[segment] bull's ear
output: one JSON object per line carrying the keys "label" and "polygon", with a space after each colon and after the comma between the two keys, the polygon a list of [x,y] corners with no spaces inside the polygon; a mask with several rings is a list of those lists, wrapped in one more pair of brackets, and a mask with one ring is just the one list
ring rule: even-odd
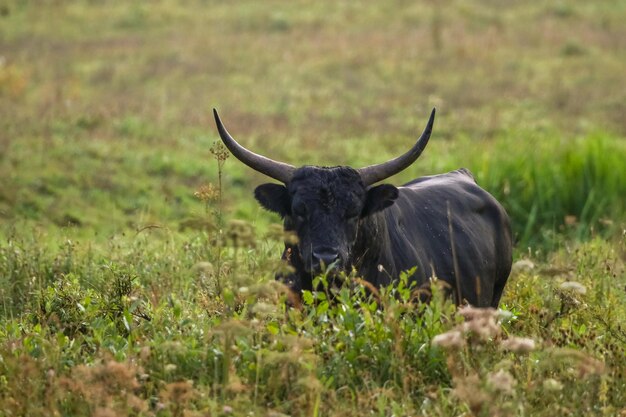
{"label": "bull's ear", "polygon": [[384,209],[392,205],[398,196],[398,190],[395,186],[388,184],[384,184],[369,188],[367,192],[366,200],[360,217],[364,217]]}
{"label": "bull's ear", "polygon": [[276,213],[283,217],[285,217],[290,211],[290,199],[289,194],[285,186],[272,183],[267,183],[258,186],[254,191],[255,197],[262,206],[268,210]]}

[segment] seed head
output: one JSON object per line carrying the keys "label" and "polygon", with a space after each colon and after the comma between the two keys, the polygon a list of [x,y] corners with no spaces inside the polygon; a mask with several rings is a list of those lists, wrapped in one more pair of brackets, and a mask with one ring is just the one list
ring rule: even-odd
{"label": "seed head", "polygon": [[507,394],[511,394],[517,382],[513,376],[507,371],[503,370],[498,370],[500,371],[489,373],[487,376],[487,381],[490,386],[496,391],[500,391]]}
{"label": "seed head", "polygon": [[222,162],[226,160],[230,155],[228,149],[224,146],[222,142],[216,141],[210,149],[209,148],[210,151],[218,162]]}
{"label": "seed head", "polygon": [[585,294],[587,290],[585,286],[577,282],[573,281],[566,281],[562,283],[561,283],[559,287],[560,289],[565,291],[569,291],[580,294]]}
{"label": "seed head", "polygon": [[543,381],[543,388],[548,391],[559,391],[563,389],[563,384],[557,380],[552,378],[549,378]]}
{"label": "seed head", "polygon": [[465,344],[465,340],[461,332],[458,330],[453,329],[453,330],[440,334],[436,336],[432,339],[432,346],[439,346],[446,349],[458,349],[462,348]]}
{"label": "seed head", "polygon": [[511,337],[501,342],[501,347],[502,349],[511,351],[517,353],[527,353],[535,349],[535,341],[529,338]]}
{"label": "seed head", "polygon": [[480,340],[485,341],[497,336],[501,333],[501,329],[497,321],[499,315],[498,311],[492,308],[476,308],[469,306],[464,306],[459,309],[459,313],[464,317],[466,321],[462,323],[461,328],[464,333],[471,333],[476,335]]}

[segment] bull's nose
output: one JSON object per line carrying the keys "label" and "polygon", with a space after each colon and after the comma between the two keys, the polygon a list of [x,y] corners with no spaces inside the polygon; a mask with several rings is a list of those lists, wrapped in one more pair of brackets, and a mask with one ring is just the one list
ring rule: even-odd
{"label": "bull's nose", "polygon": [[313,267],[319,268],[322,264],[327,267],[337,261],[339,257],[339,255],[337,251],[333,249],[327,248],[323,248],[312,251],[313,263]]}

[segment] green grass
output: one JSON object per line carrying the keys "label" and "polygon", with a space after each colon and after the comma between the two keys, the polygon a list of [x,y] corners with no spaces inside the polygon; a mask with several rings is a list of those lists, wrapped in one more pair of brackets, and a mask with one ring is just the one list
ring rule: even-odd
{"label": "green grass", "polygon": [[618,234],[623,230],[626,188],[620,178],[624,178],[626,171],[622,162],[626,156],[626,147],[623,140],[600,134],[593,134],[587,137],[566,141],[557,134],[532,136],[524,143],[516,145],[514,154],[509,151],[510,144],[500,141],[489,154],[477,158],[472,164],[478,182],[488,189],[503,203],[512,219],[514,232],[520,249],[531,247],[551,251],[556,249],[568,238],[585,239],[595,235],[604,236]]}
{"label": "green grass", "polygon": [[[626,69],[625,2],[501,2],[470,0],[439,2],[236,2],[159,0],[150,2],[34,1],[0,0],[0,415],[130,415],[153,416],[212,415],[389,415],[614,416],[626,413],[626,296],[625,289],[626,91],[621,87]],[[225,160],[220,188],[217,161],[210,150],[217,138],[210,110],[216,106],[232,134],[251,149],[294,164],[365,166],[393,157],[411,146],[432,107],[438,108],[433,139],[417,164],[389,181],[395,184],[464,166],[504,204],[512,218],[518,262],[501,304],[511,315],[469,321],[442,299],[427,307],[408,303],[409,288],[388,289],[378,300],[367,299],[359,288],[341,290],[331,304],[326,293],[306,294],[303,309],[287,309],[285,289],[273,282],[283,244],[278,219],[256,206],[251,190],[266,179],[231,158]],[[536,347],[530,353],[502,350],[515,337],[533,339]],[[455,346],[439,347],[441,334],[457,338]],[[479,321],[494,332],[482,338],[475,326]]]}
{"label": "green grass", "polygon": [[[44,251],[38,243],[14,240],[2,246],[4,284],[3,320],[0,368],[2,372],[0,404],[6,415],[97,415],[105,412],[126,415],[179,415],[183,412],[244,415],[269,409],[290,415],[362,415],[362,409],[381,416],[391,413],[445,416],[471,410],[477,415],[504,413],[511,415],[615,415],[626,406],[626,309],[623,253],[599,239],[553,255],[549,263],[537,265],[532,269],[516,267],[501,304],[510,314],[479,321],[464,321],[450,304],[437,297],[430,307],[411,303],[411,289],[402,285],[381,293],[378,300],[366,297],[363,287],[305,294],[303,310],[285,307],[286,290],[270,278],[277,265],[273,255],[280,243],[272,238],[250,240],[245,246],[211,246],[202,234],[186,240],[173,239],[159,244],[149,235],[112,241],[108,252],[93,251],[89,244],[68,244],[56,251]],[[434,336],[461,328],[463,346],[442,348],[433,345]],[[531,353],[501,348],[520,336],[534,340]],[[578,283],[571,289],[562,283]],[[336,301],[328,303],[330,293]]]}
{"label": "green grass", "polygon": [[[480,183],[503,200],[512,217],[520,247],[534,246],[548,251],[556,247],[566,216],[575,216],[578,236],[605,230],[609,219],[618,231],[623,222],[624,108],[624,89],[617,88],[626,69],[619,24],[624,8],[619,2],[598,4],[536,2],[505,7],[486,2],[460,1],[441,5],[397,3],[393,6],[339,4],[260,6],[250,3],[226,6],[199,2],[184,6],[174,1],[162,0],[148,6],[99,4],[82,1],[50,3],[5,2],[1,28],[0,103],[3,130],[0,139],[0,216],[6,224],[43,224],[43,228],[73,226],[71,234],[93,237],[94,230],[104,239],[116,233],[155,224],[174,229],[197,214],[192,191],[216,178],[208,149],[217,138],[209,109],[218,107],[232,132],[249,147],[296,164],[372,164],[405,150],[422,127],[431,106],[439,107],[433,142],[422,160],[394,182],[465,166],[475,172]],[[230,160],[226,165],[225,207],[237,217],[266,224],[249,197],[253,185],[265,179]]]}
{"label": "green grass", "polygon": [[[105,141],[81,143],[77,140],[57,140],[34,151],[27,143],[15,142],[9,146],[6,159],[0,163],[0,171],[3,187],[0,193],[0,213],[11,228],[39,224],[73,238],[86,237],[104,240],[117,233],[128,231],[132,233],[153,225],[175,230],[201,226],[205,209],[193,192],[209,184],[217,187],[217,164],[209,152],[199,159],[193,147],[204,146],[208,151],[215,139],[199,135],[194,141],[181,139],[173,149],[135,142],[133,151],[125,152],[125,144]],[[587,238],[595,235],[610,236],[620,231],[625,222],[626,168],[626,146],[621,138],[599,133],[567,140],[556,133],[511,132],[477,147],[472,139],[461,138],[453,143],[433,141],[421,160],[412,168],[389,181],[398,184],[408,181],[417,175],[443,172],[463,166],[470,168],[479,183],[501,201],[511,216],[516,242],[523,251],[528,247],[548,252],[561,246],[565,238]],[[251,177],[250,171],[235,160],[225,161],[222,208],[235,216],[264,226],[279,219],[265,214],[257,207],[251,191],[262,178],[258,173]],[[358,154],[362,139],[345,140],[345,159],[355,161],[356,166],[367,165],[366,157]],[[385,151],[377,159],[392,158],[393,152]],[[510,151],[512,137],[516,136],[515,152]]]}

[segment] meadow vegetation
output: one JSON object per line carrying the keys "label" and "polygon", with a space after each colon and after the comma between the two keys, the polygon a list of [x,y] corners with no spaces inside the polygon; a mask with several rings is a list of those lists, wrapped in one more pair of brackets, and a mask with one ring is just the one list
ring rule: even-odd
{"label": "meadow vegetation", "polygon": [[[231,2],[159,0],[150,3],[76,0],[0,1],[0,416],[286,416],[453,416],[626,416],[626,91],[622,75],[626,72],[626,7],[622,1],[502,2],[479,0],[363,2]],[[439,109],[431,144],[414,166],[389,181],[395,184],[464,166],[505,205],[512,219],[516,243],[515,266],[498,311],[457,308],[437,293],[430,306],[413,303],[408,270],[395,286],[372,296],[354,281],[342,288],[304,294],[301,309],[286,307],[292,296],[272,278],[280,268],[283,232],[277,218],[261,210],[252,198],[253,187],[266,179],[232,159],[219,147],[210,109],[216,106],[232,134],[249,148],[290,163],[361,166],[383,161],[411,146],[433,105]]]}

